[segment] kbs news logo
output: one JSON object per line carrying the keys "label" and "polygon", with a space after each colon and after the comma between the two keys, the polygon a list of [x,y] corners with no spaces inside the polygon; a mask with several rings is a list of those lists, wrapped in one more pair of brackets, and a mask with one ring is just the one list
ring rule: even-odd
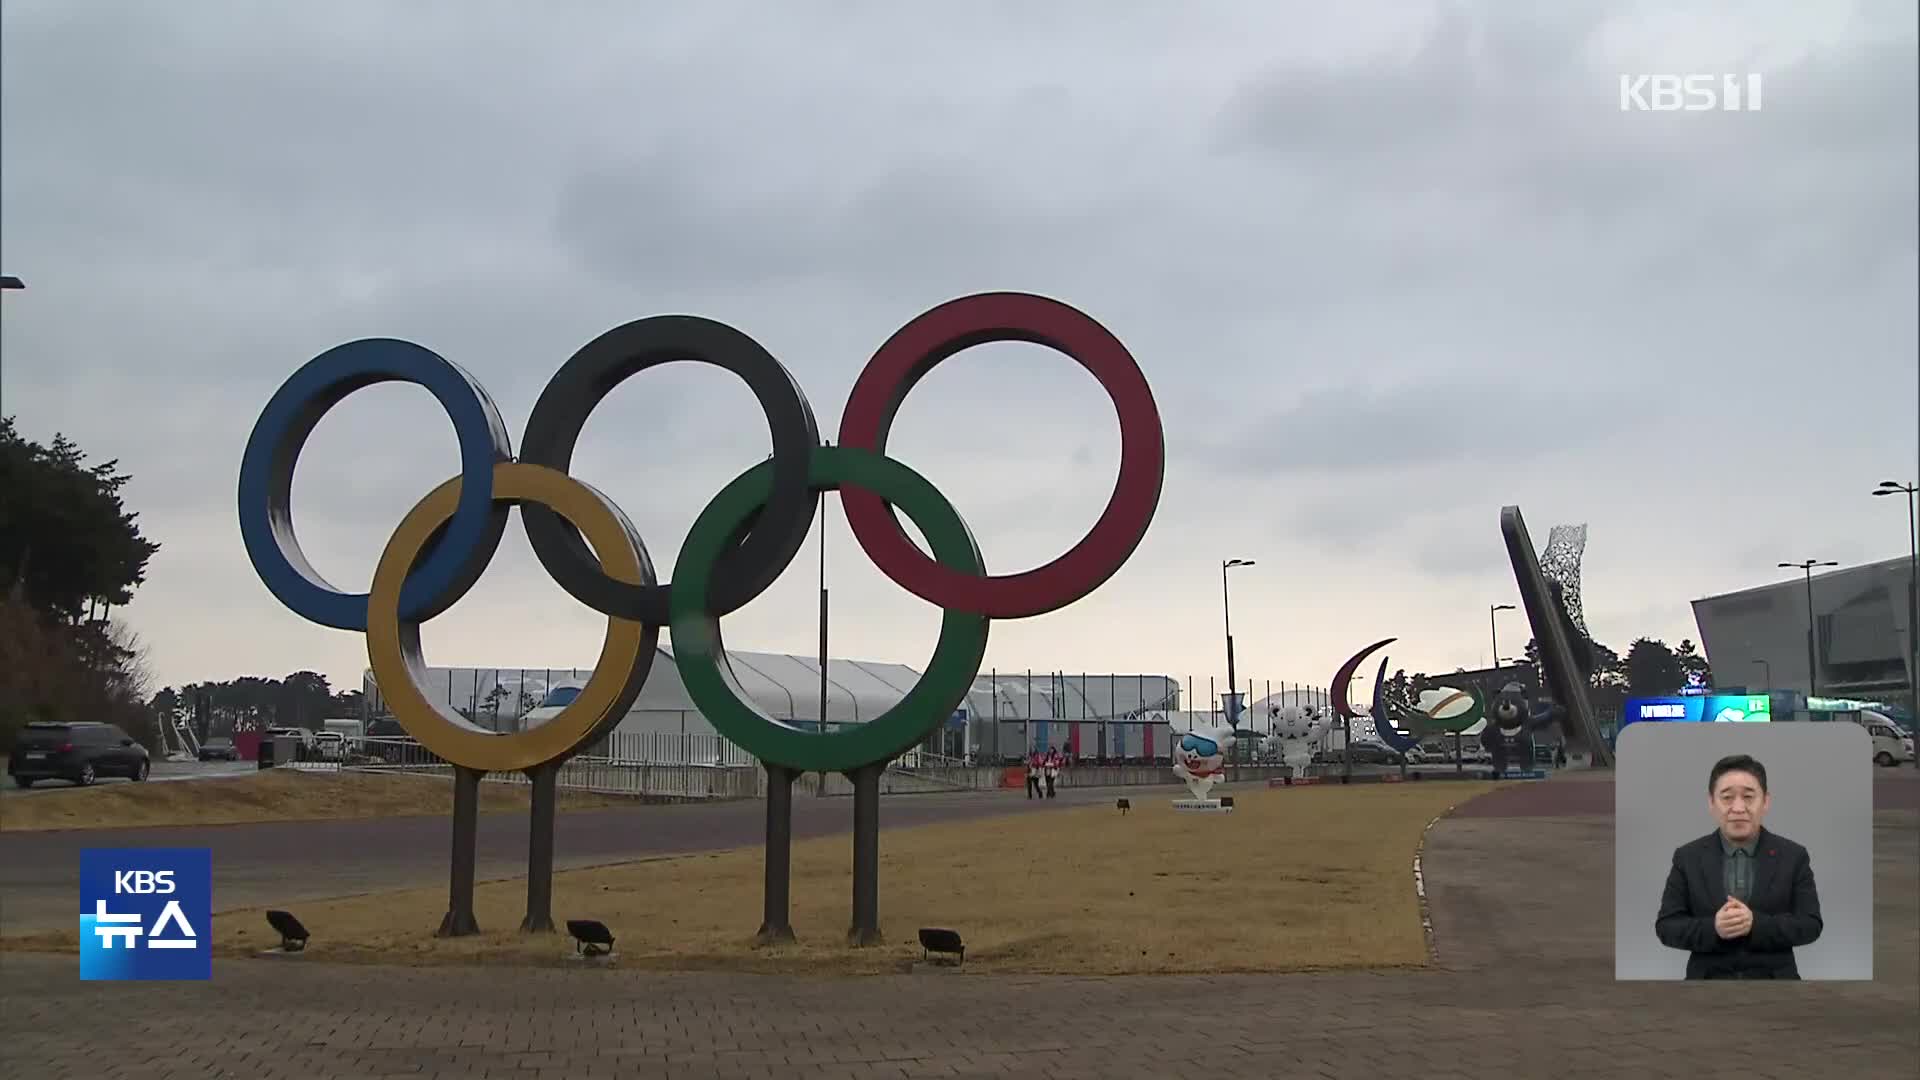
{"label": "kbs news logo", "polygon": [[1762,76],[1756,72],[1742,76],[1701,74],[1623,75],[1619,76],[1619,107],[1621,111],[1760,111],[1762,107]]}
{"label": "kbs news logo", "polygon": [[80,867],[80,976],[82,980],[206,980],[211,976],[210,921],[210,850],[138,848],[134,849],[82,849]]}

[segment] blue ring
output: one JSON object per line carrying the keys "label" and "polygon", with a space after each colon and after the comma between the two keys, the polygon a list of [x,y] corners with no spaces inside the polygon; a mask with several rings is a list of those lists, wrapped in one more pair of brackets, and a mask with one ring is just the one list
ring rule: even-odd
{"label": "blue ring", "polygon": [[493,502],[492,466],[513,457],[509,435],[493,401],[467,371],[416,343],[380,337],[349,342],[330,349],[304,364],[280,387],[256,421],[242,460],[238,489],[239,520],[247,553],[262,582],[284,606],[312,622],[344,630],[367,630],[368,594],[342,592],[326,581],[304,556],[294,532],[290,504],[292,476],[302,447],[318,422],[332,407],[355,390],[392,380],[416,384],[433,393],[454,425],[460,451],[462,488],[456,512],[401,589],[400,617],[423,622],[453,605],[470,589],[495,553],[508,520],[508,507]]}

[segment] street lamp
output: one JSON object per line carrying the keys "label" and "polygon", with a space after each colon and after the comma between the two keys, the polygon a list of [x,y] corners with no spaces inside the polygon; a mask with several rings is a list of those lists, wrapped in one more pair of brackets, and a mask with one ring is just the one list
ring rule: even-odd
{"label": "street lamp", "polygon": [[[823,735],[829,732],[827,721],[829,700],[828,690],[829,640],[829,592],[826,582],[826,550],[825,546],[828,511],[827,500],[821,499],[819,504],[820,514],[819,543],[819,622],[818,626],[820,682],[819,691],[819,720],[817,731]],[[823,441],[823,446],[828,448],[832,445],[830,441]],[[823,778],[821,790],[824,794],[825,783]]]}
{"label": "street lamp", "polygon": [[21,290],[25,288],[23,281],[18,276],[4,275],[0,275],[0,290]]}
{"label": "street lamp", "polygon": [[[1234,657],[1233,640],[1230,624],[1230,605],[1228,589],[1228,572],[1230,568],[1251,566],[1255,565],[1255,561],[1235,558],[1222,561],[1223,615],[1225,634],[1227,669],[1227,695],[1234,695],[1237,686]],[[1237,716],[1232,713],[1231,704],[1234,699],[1230,696],[1225,699],[1228,712],[1227,718],[1229,725],[1237,726]]]}
{"label": "street lamp", "polygon": [[1498,667],[1500,663],[1500,653],[1497,642],[1497,626],[1496,615],[1499,610],[1516,610],[1515,605],[1509,604],[1498,604],[1490,606],[1490,630],[1492,638],[1492,648],[1493,666]]}
{"label": "street lamp", "polygon": [[1871,493],[1876,496],[1887,496],[1902,493],[1907,495],[1910,544],[1910,576],[1908,588],[1908,634],[1907,641],[1909,689],[1914,694],[1916,705],[1920,705],[1920,629],[1920,562],[1920,532],[1916,532],[1916,494],[1920,492],[1920,484],[1904,483],[1884,481]]}
{"label": "street lamp", "polygon": [[1811,570],[1816,567],[1826,567],[1837,566],[1837,562],[1808,559],[1798,563],[1782,562],[1777,565],[1781,568],[1795,568],[1802,569],[1805,575],[1808,620],[1807,633],[1807,650],[1809,697],[1817,696],[1818,692],[1816,660],[1815,633],[1815,618],[1811,585]]}

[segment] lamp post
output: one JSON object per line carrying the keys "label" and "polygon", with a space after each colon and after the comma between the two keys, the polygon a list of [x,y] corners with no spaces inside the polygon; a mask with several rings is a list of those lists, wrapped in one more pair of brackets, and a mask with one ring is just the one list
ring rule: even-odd
{"label": "lamp post", "polygon": [[[1223,620],[1225,636],[1227,671],[1227,694],[1233,695],[1237,686],[1235,667],[1233,641],[1230,623],[1230,604],[1228,586],[1228,570],[1235,567],[1254,566],[1256,561],[1235,558],[1222,561],[1221,565],[1223,598]],[[1237,717],[1230,710],[1227,717],[1230,726],[1237,726]],[[1230,709],[1233,698],[1229,696],[1226,700]]]}
{"label": "lamp post", "polygon": [[1838,562],[1807,559],[1798,563],[1782,562],[1777,565],[1781,568],[1801,568],[1805,576],[1807,605],[1807,649],[1809,697],[1818,695],[1816,659],[1815,617],[1811,587],[1811,570],[1816,567],[1838,566]]}
{"label": "lamp post", "polygon": [[[829,594],[825,579],[826,565],[826,552],[827,500],[822,499],[820,505],[819,550],[819,658],[820,676],[819,699],[819,733],[827,734],[829,639],[828,621]],[[831,446],[831,442],[824,442],[824,446]],[[822,787],[824,791],[825,781],[823,776]]]}
{"label": "lamp post", "polygon": [[23,281],[18,276],[4,275],[0,275],[0,290],[21,290],[25,288]]}
{"label": "lamp post", "polygon": [[1497,612],[1503,610],[1516,610],[1515,605],[1509,604],[1490,605],[1490,612],[1489,616],[1492,648],[1493,666],[1497,668],[1500,663],[1500,653],[1497,642]]}
{"label": "lamp post", "polygon": [[1907,496],[1910,546],[1910,574],[1908,588],[1907,654],[1909,689],[1913,696],[1916,710],[1920,712],[1920,526],[1916,525],[1916,495],[1920,493],[1920,484],[1884,481],[1871,493],[1875,496],[1886,496],[1903,493]]}

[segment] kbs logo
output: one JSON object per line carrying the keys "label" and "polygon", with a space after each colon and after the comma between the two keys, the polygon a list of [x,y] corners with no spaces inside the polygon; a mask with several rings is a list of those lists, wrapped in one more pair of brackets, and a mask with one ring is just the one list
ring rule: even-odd
{"label": "kbs logo", "polygon": [[154,871],[144,870],[116,871],[114,877],[114,890],[116,894],[169,894],[174,892],[173,872],[169,870]]}
{"label": "kbs logo", "polygon": [[1620,75],[1619,80],[1619,109],[1625,111],[1760,111],[1762,107],[1762,77],[1757,72],[1743,76],[1698,74],[1688,75]]}
{"label": "kbs logo", "polygon": [[80,973],[82,980],[203,980],[211,977],[209,849],[82,849],[80,872]]}

